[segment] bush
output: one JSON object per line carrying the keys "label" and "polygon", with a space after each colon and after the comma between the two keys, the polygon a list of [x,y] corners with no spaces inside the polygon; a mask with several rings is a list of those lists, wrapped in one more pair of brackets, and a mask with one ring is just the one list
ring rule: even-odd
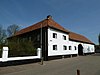
{"label": "bush", "polygon": [[95,45],[96,50],[97,49],[100,49],[100,45]]}
{"label": "bush", "polygon": [[2,51],[3,45],[0,44],[0,59],[2,56]]}
{"label": "bush", "polygon": [[19,57],[22,56],[20,57],[25,56],[33,56],[37,54],[37,53],[36,49],[31,41],[25,41],[27,42],[22,42],[18,43],[14,42],[9,42],[8,47],[9,45],[9,57]]}
{"label": "bush", "polygon": [[96,53],[100,53],[100,45],[96,45],[95,47]]}
{"label": "bush", "polygon": [[0,49],[0,59],[2,56],[2,49]]}

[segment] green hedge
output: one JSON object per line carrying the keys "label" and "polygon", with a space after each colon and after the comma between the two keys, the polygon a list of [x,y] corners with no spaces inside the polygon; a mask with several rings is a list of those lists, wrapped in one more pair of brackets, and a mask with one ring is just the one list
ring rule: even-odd
{"label": "green hedge", "polygon": [[100,53],[100,45],[95,45],[95,47],[96,53]]}
{"label": "green hedge", "polygon": [[32,42],[28,41],[24,42],[20,42],[20,43],[13,42],[9,42],[8,46],[9,48],[9,52],[8,56],[11,57],[19,57],[22,56],[20,57],[25,56],[32,56],[37,55],[36,47],[35,49],[34,46]]}

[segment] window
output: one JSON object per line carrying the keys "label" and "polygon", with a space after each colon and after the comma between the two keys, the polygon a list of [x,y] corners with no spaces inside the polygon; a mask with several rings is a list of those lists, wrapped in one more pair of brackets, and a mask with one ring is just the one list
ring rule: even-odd
{"label": "window", "polygon": [[74,46],[75,50],[77,50],[76,46]]}
{"label": "window", "polygon": [[53,33],[53,38],[57,38],[57,34],[55,33]]}
{"label": "window", "polygon": [[67,46],[63,45],[63,50],[67,50]]}
{"label": "window", "polygon": [[71,48],[73,47],[69,46],[69,50],[71,50]]}
{"label": "window", "polygon": [[63,39],[66,40],[66,36],[64,35],[63,34]]}
{"label": "window", "polygon": [[57,50],[57,45],[53,45],[53,50]]}

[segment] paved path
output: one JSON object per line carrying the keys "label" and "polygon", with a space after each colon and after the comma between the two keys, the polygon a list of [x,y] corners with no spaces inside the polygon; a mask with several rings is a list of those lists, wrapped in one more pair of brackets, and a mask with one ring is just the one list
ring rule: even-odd
{"label": "paved path", "polygon": [[35,63],[20,65],[14,66],[0,67],[0,75],[76,75],[76,70],[79,69],[81,73],[81,75],[100,75],[100,56],[99,56],[100,54],[95,55],[81,56],[71,58],[59,59],[55,60],[47,61],[44,62],[44,65],[40,65],[39,63]]}

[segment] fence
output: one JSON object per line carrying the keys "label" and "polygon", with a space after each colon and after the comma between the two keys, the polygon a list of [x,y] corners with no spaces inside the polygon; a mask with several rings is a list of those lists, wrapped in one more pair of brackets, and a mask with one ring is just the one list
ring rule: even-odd
{"label": "fence", "polygon": [[18,57],[8,57],[8,53],[9,49],[8,47],[3,47],[2,56],[2,58],[0,58],[0,62],[4,62],[17,60],[21,60],[34,59],[41,59],[41,48],[38,48],[37,51],[37,56],[30,56]]}

